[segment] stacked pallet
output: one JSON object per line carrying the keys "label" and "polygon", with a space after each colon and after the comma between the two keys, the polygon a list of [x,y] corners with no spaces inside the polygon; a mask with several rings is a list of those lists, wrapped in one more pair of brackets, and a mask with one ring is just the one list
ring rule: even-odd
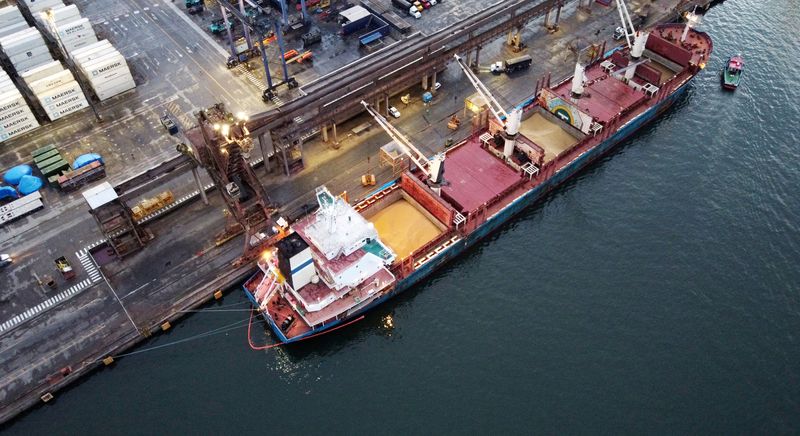
{"label": "stacked pallet", "polygon": [[4,70],[0,70],[0,142],[3,142],[14,137],[19,136],[38,127],[39,124],[32,113],[26,101]]}
{"label": "stacked pallet", "polygon": [[63,157],[54,145],[51,144],[36,150],[32,152],[32,157],[36,166],[51,185],[55,185],[62,173],[70,170],[70,165]]}
{"label": "stacked pallet", "polygon": [[102,40],[83,48],[72,52],[74,62],[88,81],[98,98],[102,101],[126,91],[132,89],[136,86],[127,63],[123,55],[106,40]]}

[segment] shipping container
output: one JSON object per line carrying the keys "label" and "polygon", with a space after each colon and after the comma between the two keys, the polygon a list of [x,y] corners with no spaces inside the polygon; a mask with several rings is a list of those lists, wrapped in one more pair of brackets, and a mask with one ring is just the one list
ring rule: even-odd
{"label": "shipping container", "polygon": [[112,88],[113,87],[108,87],[102,88],[98,91],[96,91],[98,98],[102,101],[120,94],[127,91],[135,88],[135,83],[131,81],[132,82],[125,82]]}
{"label": "shipping container", "polygon": [[116,52],[116,49],[112,46],[108,40],[100,40],[84,47],[74,50],[71,54],[76,64],[82,64],[88,60],[97,58],[100,54],[98,53],[107,54],[112,52]]}
{"label": "shipping container", "polygon": [[36,96],[38,98],[44,107],[52,105],[77,94],[83,94],[77,82],[72,82],[47,91]]}
{"label": "shipping container", "polygon": [[28,28],[27,22],[21,20],[21,22],[5,24],[0,24],[0,38],[14,34],[19,32]]}
{"label": "shipping container", "polygon": [[68,83],[75,80],[70,70],[63,70],[57,73],[39,80],[29,83],[28,86],[31,91],[38,94]]}
{"label": "shipping container", "polygon": [[53,8],[65,6],[62,0],[24,0],[24,2],[28,7],[32,13],[40,12],[49,8]]}
{"label": "shipping container", "polygon": [[5,132],[0,134],[0,142],[2,142],[28,132],[40,126],[36,120],[31,120],[23,125],[18,126],[16,129]]}
{"label": "shipping container", "polygon": [[63,65],[58,61],[53,61],[20,73],[20,77],[29,85],[33,82],[47,77],[64,70]]}
{"label": "shipping container", "polygon": [[58,25],[58,33],[62,41],[70,39],[79,34],[82,35],[91,33],[94,34],[91,24],[87,18],[83,18],[70,22]]}
{"label": "shipping container", "polygon": [[46,108],[46,112],[50,120],[54,121],[62,117],[83,109],[89,106],[88,102],[84,96],[80,95],[81,96],[75,96],[75,98],[66,100],[59,103],[57,108],[53,110]]}

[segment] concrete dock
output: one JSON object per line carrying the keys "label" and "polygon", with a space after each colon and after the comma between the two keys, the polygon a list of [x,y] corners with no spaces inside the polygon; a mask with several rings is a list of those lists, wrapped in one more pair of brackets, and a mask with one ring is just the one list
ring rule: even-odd
{"label": "concrete dock", "polygon": [[[252,272],[252,266],[232,267],[244,247],[241,236],[218,246],[214,238],[225,226],[224,204],[216,193],[209,194],[209,206],[199,201],[190,173],[146,194],[150,196],[169,188],[182,202],[181,207],[145,225],[155,237],[144,249],[120,261],[109,261],[100,235],[79,193],[66,195],[46,190],[46,210],[0,229],[1,251],[15,254],[15,264],[0,277],[0,323],[9,327],[0,331],[0,423],[8,421],[84,375],[103,365],[103,358],[118,355],[168,326],[188,311],[215,299],[215,293],[233,288]],[[165,136],[157,118],[165,109],[176,115],[183,129],[195,124],[191,112],[222,100],[235,111],[260,112],[266,108],[259,95],[258,77],[230,79],[233,73],[222,65],[224,48],[198,31],[185,31],[186,19],[174,5],[157,1],[156,6],[135,0],[109,7],[87,0],[75,2],[113,41],[125,41],[134,20],[148,19],[149,32],[140,31],[141,39],[119,48],[132,62],[142,84],[136,102],[126,101],[101,108],[106,124],[96,124],[85,116],[42,129],[23,142],[0,148],[0,163],[7,167],[28,159],[31,150],[48,143],[57,143],[73,157],[87,151],[103,150],[112,184],[151,167],[173,154],[177,138]],[[362,174],[375,173],[379,185],[392,179],[391,169],[379,167],[378,149],[390,140],[378,126],[355,130],[372,119],[363,114],[340,125],[339,145],[336,149],[318,137],[304,144],[304,170],[289,178],[273,165],[256,169],[270,197],[285,217],[296,215],[312,202],[314,188],[325,183],[335,193],[346,191],[351,201],[374,189],[360,185]],[[534,82],[550,71],[554,79],[571,74],[575,62],[568,48],[577,38],[586,42],[606,42],[612,47],[611,35],[619,20],[616,10],[592,3],[579,9],[577,1],[568,3],[561,14],[558,32],[549,33],[540,20],[526,27],[522,36],[535,63],[527,73],[515,77],[480,75],[502,104],[511,105],[532,92]],[[396,97],[390,100],[403,114],[394,124],[427,153],[440,152],[448,138],[457,141],[471,134],[468,121],[454,132],[446,127],[451,115],[463,116],[464,98],[475,93],[456,65],[451,65],[439,77],[442,87],[432,104],[422,105],[419,82],[407,91],[416,98],[407,106]],[[47,290],[37,284],[34,274],[53,273],[52,259],[66,254],[79,273],[73,282],[60,281],[58,290]],[[677,0],[653,0],[647,24],[673,18]],[[485,64],[516,55],[500,39],[482,50]],[[459,10],[466,15],[482,3],[472,0]],[[444,8],[438,9],[442,22],[451,19]],[[334,68],[333,56],[327,68]],[[203,185],[211,182],[205,175]]]}

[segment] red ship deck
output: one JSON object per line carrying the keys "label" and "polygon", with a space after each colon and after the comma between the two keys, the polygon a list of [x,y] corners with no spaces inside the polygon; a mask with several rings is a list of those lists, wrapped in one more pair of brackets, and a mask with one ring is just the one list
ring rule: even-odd
{"label": "red ship deck", "polygon": [[[570,101],[582,111],[591,116],[597,121],[605,124],[626,109],[634,106],[646,98],[644,92],[635,90],[618,79],[608,78],[599,80],[586,86],[583,96],[577,100],[570,97],[571,81],[562,82],[553,91],[566,101]],[[600,64],[595,64],[586,69],[587,83],[605,74]]]}
{"label": "red ship deck", "polygon": [[450,184],[443,187],[442,192],[460,206],[462,212],[470,212],[477,209],[519,182],[521,177],[518,173],[504,163],[482,148],[480,140],[474,136],[462,145],[448,152],[445,167],[445,180]]}

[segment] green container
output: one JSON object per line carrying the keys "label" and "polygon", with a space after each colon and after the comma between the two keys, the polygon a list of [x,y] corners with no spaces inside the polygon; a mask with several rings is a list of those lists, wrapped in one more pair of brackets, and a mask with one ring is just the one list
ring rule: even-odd
{"label": "green container", "polygon": [[60,158],[60,154],[57,149],[53,149],[49,151],[47,151],[34,157],[34,161],[37,165],[37,167],[39,163],[51,158],[55,156],[59,156]]}
{"label": "green container", "polygon": [[36,163],[36,165],[40,170],[44,171],[45,168],[49,166],[58,162],[64,161],[64,159],[59,154]]}
{"label": "green container", "polygon": [[71,167],[66,161],[60,160],[60,161],[46,167],[41,170],[44,176],[49,178],[50,176],[58,174],[62,171],[67,170]]}
{"label": "green container", "polygon": [[45,146],[36,150],[32,152],[32,157],[35,159],[38,155],[43,154],[49,151],[54,150],[57,148],[52,144],[49,145]]}
{"label": "green container", "polygon": [[51,176],[47,178],[49,184],[52,185],[57,185],[58,181],[58,180],[61,175],[57,173],[57,174]]}

